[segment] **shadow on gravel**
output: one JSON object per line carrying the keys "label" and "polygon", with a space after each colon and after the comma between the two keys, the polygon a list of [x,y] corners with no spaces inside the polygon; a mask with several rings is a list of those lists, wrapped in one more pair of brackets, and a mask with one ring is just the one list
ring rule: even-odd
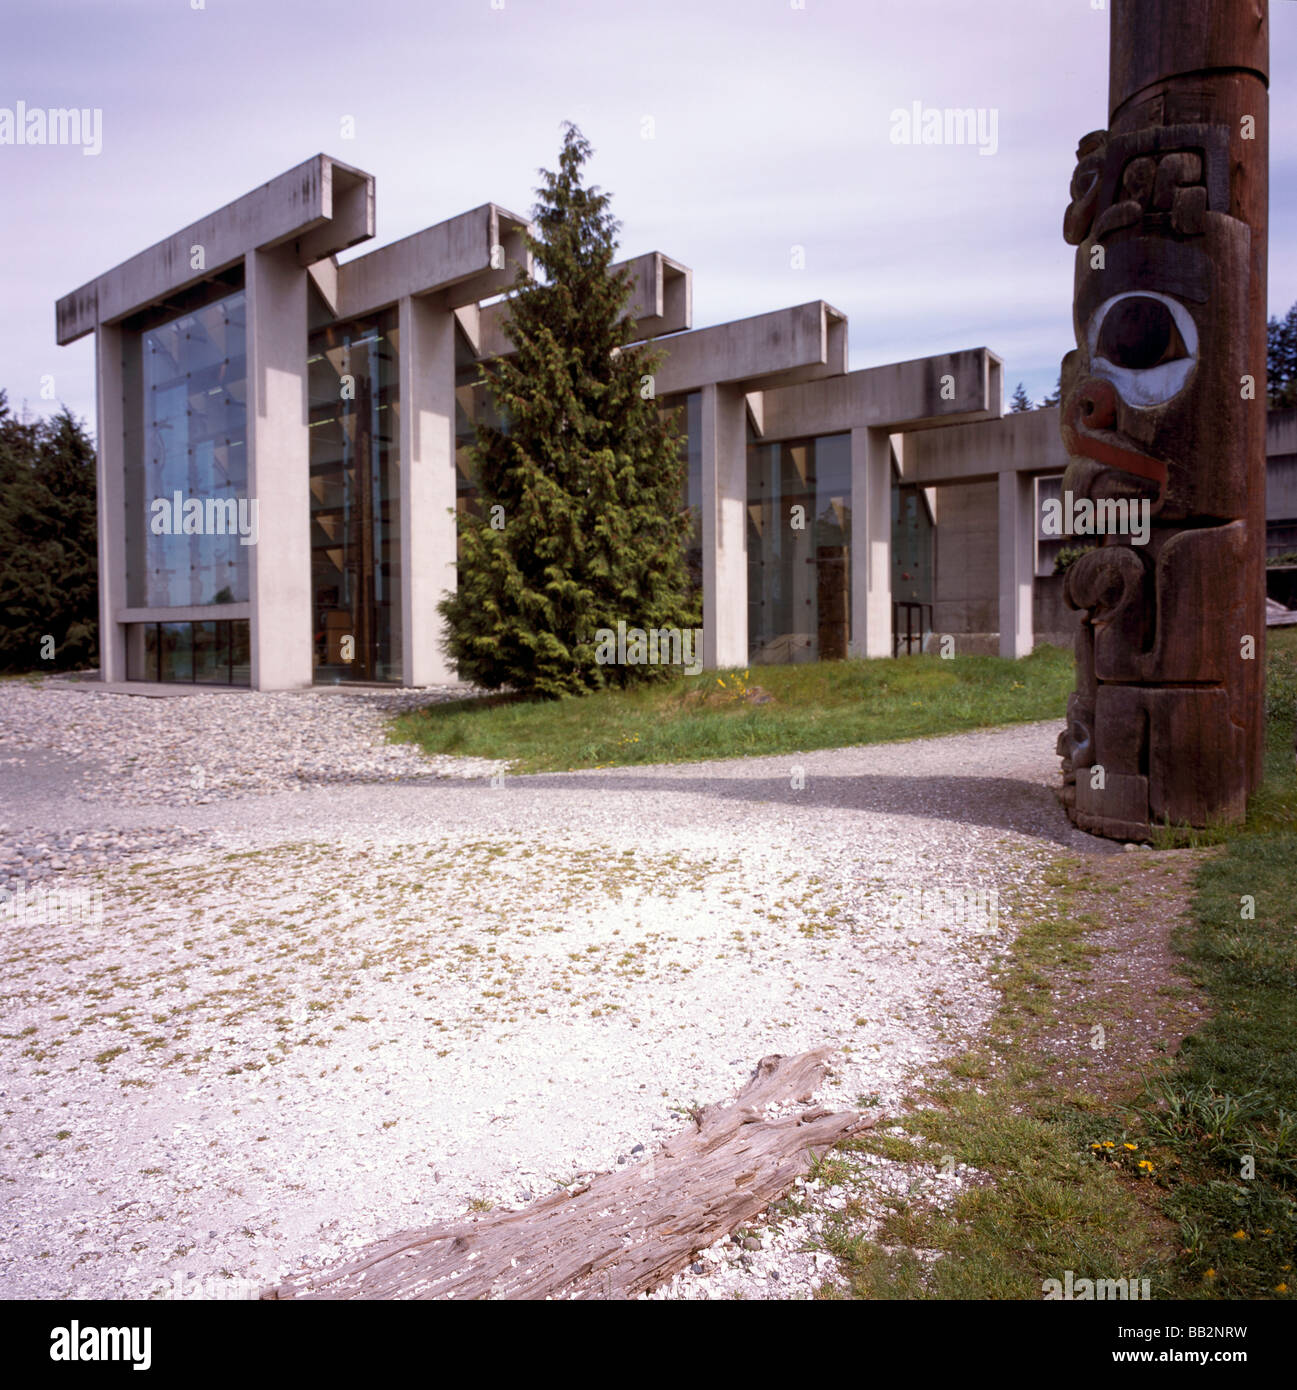
{"label": "shadow on gravel", "polygon": [[1100,853],[1120,851],[1121,846],[1077,831],[1068,821],[1052,789],[1035,782],[1007,777],[967,776],[908,777],[879,774],[860,774],[836,777],[808,772],[804,788],[793,790],[789,775],[771,778],[638,776],[622,772],[612,777],[595,774],[537,774],[516,779],[519,786],[619,793],[674,792],[807,810],[841,810],[936,819],[1015,832],[1070,848],[1084,848]]}

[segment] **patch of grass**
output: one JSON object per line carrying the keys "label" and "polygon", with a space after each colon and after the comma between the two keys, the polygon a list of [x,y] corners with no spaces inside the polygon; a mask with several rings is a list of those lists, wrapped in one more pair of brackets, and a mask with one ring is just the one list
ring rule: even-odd
{"label": "patch of grass", "polygon": [[[1156,1279],[1169,1243],[1169,1228],[1134,1185],[1094,1157],[1088,1146],[1102,1122],[1080,1105],[1041,1058],[1063,1005],[1054,999],[1060,985],[1092,969],[1085,938],[1095,927],[1073,908],[1082,879],[1080,862],[1063,859],[1047,873],[1055,888],[1050,911],[1024,923],[997,981],[1003,999],[982,1046],[955,1058],[927,1086],[920,1108],[897,1121],[909,1138],[867,1132],[842,1146],[848,1152],[869,1152],[897,1162],[931,1164],[937,1175],[886,1201],[887,1212],[873,1239],[864,1237],[850,1214],[826,1227],[825,1244],[848,1273],[848,1296],[870,1299],[1041,1299],[1045,1280],[1059,1278],[1070,1268],[1077,1279],[1152,1278],[1154,1297],[1168,1292]],[[940,1176],[962,1166],[973,1171],[953,1197]]]}
{"label": "patch of grass", "polygon": [[[874,1298],[1040,1298],[1045,1278],[1149,1278],[1153,1298],[1292,1298],[1297,1237],[1297,899],[1297,778],[1293,769],[1293,734],[1297,711],[1297,631],[1269,635],[1266,778],[1243,825],[1222,833],[1228,842],[1197,871],[1192,919],[1172,937],[1213,1014],[1169,1064],[1149,1076],[1127,1076],[1115,1104],[1071,1088],[1050,1041],[1061,1023],[1081,1035],[1091,1022],[1092,914],[1077,910],[1076,894],[1098,892],[1077,860],[1059,859],[1043,875],[1054,892],[1049,907],[1024,925],[996,982],[1003,998],[983,1047],[955,1059],[927,1089],[924,1106],[898,1122],[911,1138],[865,1133],[842,1147],[899,1161],[968,1164],[977,1174],[953,1200],[932,1201],[931,1190],[891,1198],[876,1239],[866,1239],[849,1213],[826,1228],[825,1242],[847,1272],[849,1286],[823,1295]],[[1159,855],[1131,867],[1156,887]]]}
{"label": "patch of grass", "polygon": [[922,737],[1064,716],[1073,677],[1072,653],[1044,644],[1021,662],[986,656],[915,656],[893,661],[859,659],[756,668],[762,689],[773,698],[759,705],[732,698],[703,703],[704,693],[725,691],[718,681],[734,682],[736,673],[711,671],[622,691],[606,691],[561,701],[534,701],[505,695],[445,703],[396,717],[391,737],[417,744],[427,753],[510,760],[514,772],[543,772],[598,767],[667,763],[816,750]]}
{"label": "patch of grass", "polygon": [[1163,1210],[1181,1226],[1184,1275],[1221,1298],[1291,1297],[1297,1241],[1297,962],[1297,901],[1294,897],[1293,867],[1297,862],[1297,833],[1273,831],[1240,837],[1201,869],[1192,924],[1182,930],[1179,941],[1212,1003],[1215,1015],[1180,1051],[1175,1072],[1150,1084],[1137,1111],[1141,1134],[1175,1165]]}

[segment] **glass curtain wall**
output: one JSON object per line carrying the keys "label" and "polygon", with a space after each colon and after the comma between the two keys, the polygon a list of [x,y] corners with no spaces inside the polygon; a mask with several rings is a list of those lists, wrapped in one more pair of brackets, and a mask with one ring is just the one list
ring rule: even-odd
{"label": "glass curtain wall", "polygon": [[749,623],[749,660],[754,664],[775,664],[846,658],[850,631],[851,455],[849,433],[800,440],[749,444],[747,530]]}
{"label": "glass curtain wall", "polygon": [[125,473],[127,602],[130,607],[179,607],[249,601],[249,541],[255,534],[249,500],[246,416],[246,300],[242,290],[167,321],[126,335],[123,366],[126,395]]}
{"label": "glass curtain wall", "polygon": [[315,679],[319,683],[400,681],[401,675],[400,602],[400,442],[397,309],[393,308],[362,320],[327,324],[311,331],[309,342],[311,540]]}

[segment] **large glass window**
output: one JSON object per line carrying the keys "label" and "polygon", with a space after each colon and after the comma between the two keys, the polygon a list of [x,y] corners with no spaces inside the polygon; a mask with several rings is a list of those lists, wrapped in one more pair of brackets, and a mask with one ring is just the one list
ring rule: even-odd
{"label": "large glass window", "polygon": [[320,682],[401,680],[400,603],[400,442],[397,311],[393,308],[367,319],[317,328],[309,338],[311,528],[315,679]]}
{"label": "large glass window", "polygon": [[242,290],[159,324],[125,334],[124,378],[128,394],[125,470],[127,601],[131,607],[177,607],[249,600],[249,548],[256,538],[255,515],[249,498],[246,417],[246,304]]}
{"label": "large glass window", "polygon": [[249,622],[245,620],[220,620],[191,622],[143,623],[126,625],[127,680],[245,686],[250,684]]}
{"label": "large glass window", "polygon": [[748,452],[748,499],[747,532],[749,622],[749,660],[756,665],[846,658],[850,631],[851,451],[848,433],[795,441],[750,444]]}

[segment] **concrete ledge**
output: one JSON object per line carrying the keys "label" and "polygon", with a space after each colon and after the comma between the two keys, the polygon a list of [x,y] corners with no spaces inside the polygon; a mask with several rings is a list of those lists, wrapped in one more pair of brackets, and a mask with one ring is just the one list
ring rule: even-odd
{"label": "concrete ledge", "polygon": [[227,604],[160,607],[123,608],[115,611],[113,618],[115,622],[123,624],[160,622],[203,621],[233,621],[251,619],[251,602],[236,603]]}

